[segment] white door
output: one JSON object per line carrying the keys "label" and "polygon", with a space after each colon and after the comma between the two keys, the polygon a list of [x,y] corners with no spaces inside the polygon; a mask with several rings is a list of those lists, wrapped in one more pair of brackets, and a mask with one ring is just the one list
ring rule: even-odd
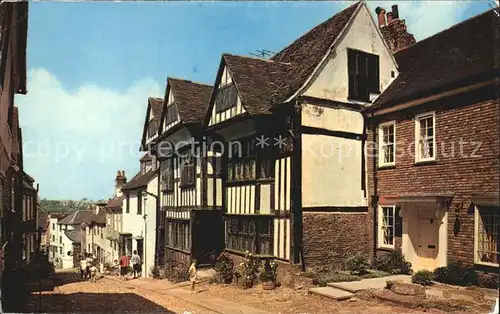
{"label": "white door", "polygon": [[417,228],[418,232],[417,251],[417,265],[413,265],[414,270],[416,271],[424,269],[433,270],[438,266],[438,244],[439,224],[437,219],[435,219],[435,210],[431,209],[417,208],[418,212],[418,224]]}

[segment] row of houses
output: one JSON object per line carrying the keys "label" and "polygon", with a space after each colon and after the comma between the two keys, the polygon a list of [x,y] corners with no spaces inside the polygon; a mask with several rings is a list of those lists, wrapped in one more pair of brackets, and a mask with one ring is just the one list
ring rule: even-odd
{"label": "row of houses", "polygon": [[458,261],[488,271],[498,271],[499,261],[499,82],[499,9],[487,11],[419,42],[409,33],[396,5],[388,13],[382,8],[376,8],[377,21],[373,20],[365,3],[361,1],[345,9],[303,35],[268,60],[223,53],[213,86],[169,77],[163,99],[148,98],[141,150],[146,153],[139,161],[140,171],[128,181],[123,170],[116,174],[114,198],[97,206],[81,240],[81,252],[93,252],[105,264],[137,250],[142,257],[146,276],[153,265],[172,263],[188,264],[192,258],[210,266],[223,251],[236,260],[241,259],[247,251],[280,262],[280,271],[318,266],[341,267],[345,259],[355,254],[365,254],[370,260],[399,249],[415,270],[431,269]]}
{"label": "row of houses", "polygon": [[38,234],[37,217],[39,203],[38,198],[38,184],[35,185],[35,179],[26,172],[23,165],[23,143],[22,130],[19,123],[21,117],[18,109],[14,104],[16,95],[26,95],[26,58],[27,38],[28,2],[1,2],[0,4],[0,43],[1,47],[0,66],[0,200],[0,280],[1,308],[8,312],[14,312],[20,308],[21,297],[25,276],[29,269],[28,265],[34,261],[38,251],[40,238]]}

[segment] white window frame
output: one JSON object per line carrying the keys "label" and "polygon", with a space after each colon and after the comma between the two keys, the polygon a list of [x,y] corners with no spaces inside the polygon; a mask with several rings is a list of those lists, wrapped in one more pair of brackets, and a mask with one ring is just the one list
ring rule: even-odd
{"label": "white window frame", "polygon": [[[379,205],[378,208],[378,239],[377,244],[378,248],[386,248],[393,249],[395,248],[395,244],[396,218],[396,206],[394,205]],[[391,208],[393,212],[393,216],[392,214],[393,219],[392,223],[393,229],[393,235],[392,244],[385,244],[384,241],[384,232],[382,226],[383,219],[382,218],[383,212],[383,208]]]}
{"label": "white window frame", "polygon": [[[437,147],[436,140],[436,116],[434,111],[430,112],[426,112],[415,116],[415,163],[434,161],[436,160]],[[426,158],[421,157],[420,142],[420,120],[424,119],[432,117],[433,121],[433,156]]]}
{"label": "white window frame", "polygon": [[480,259],[478,251],[479,246],[478,242],[479,238],[479,230],[480,210],[477,205],[476,207],[475,205],[474,212],[474,263],[480,265],[496,267],[499,267],[500,264],[496,263],[484,262]]}
{"label": "white window frame", "polygon": [[[390,166],[395,166],[396,162],[396,141],[397,143],[396,136],[396,121],[395,120],[391,121],[390,121],[379,124],[378,131],[378,165],[379,167]],[[388,127],[389,126],[393,126],[394,139],[393,146],[394,147],[393,154],[393,162],[385,162],[384,159],[385,154],[383,150],[384,138],[384,132],[383,134],[384,127]]]}

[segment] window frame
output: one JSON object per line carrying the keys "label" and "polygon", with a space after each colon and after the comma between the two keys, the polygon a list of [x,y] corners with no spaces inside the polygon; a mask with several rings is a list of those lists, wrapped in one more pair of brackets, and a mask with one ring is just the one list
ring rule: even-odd
{"label": "window frame", "polygon": [[189,156],[189,157],[181,159],[180,176],[180,187],[183,188],[187,188],[194,187],[196,184],[196,165],[197,167],[196,158],[193,156]]}
{"label": "window frame", "polygon": [[130,213],[130,194],[128,193],[126,193],[126,204],[125,213]]}
{"label": "window frame", "polygon": [[[264,256],[273,256],[274,252],[273,233],[273,217],[269,216],[257,215],[249,216],[231,215],[226,217],[225,224],[225,230],[226,248],[232,251],[239,252],[243,252],[248,251],[253,254]],[[263,240],[267,241],[269,245],[268,248],[268,252],[261,252],[261,246]],[[268,224],[268,233],[266,234],[261,232],[262,227],[266,224]],[[249,249],[246,245],[246,240],[251,242],[252,249]],[[248,225],[247,231],[243,229],[246,221]],[[233,239],[237,244],[233,245]],[[236,222],[237,227],[233,227],[235,226],[234,222]],[[250,226],[253,222],[253,228]],[[238,229],[233,231],[233,228]]]}
{"label": "window frame", "polygon": [[174,124],[178,121],[178,111],[176,106],[174,102],[168,104],[165,109],[166,110],[165,117],[165,128],[170,126]]}
{"label": "window frame", "polygon": [[[415,163],[422,163],[436,161],[437,157],[436,130],[436,116],[435,111],[430,111],[432,112],[428,112],[416,115],[414,119],[415,121]],[[433,143],[433,151],[432,149],[433,156],[425,158],[421,157],[420,142],[421,142],[420,131],[420,121],[426,119],[431,118],[432,116],[433,123],[432,127],[433,131],[432,139]]]}
{"label": "window frame", "polygon": [[[225,111],[230,110],[237,106],[238,100],[238,93],[235,84],[231,82],[220,86],[217,91],[217,93],[214,101],[215,103],[215,109],[216,113],[221,113]],[[220,97],[224,97],[228,97],[227,102],[223,102]],[[231,95],[232,92],[235,95]]]}
{"label": "window frame", "polygon": [[[474,206],[474,264],[493,267],[500,267],[500,263],[483,262],[480,257],[479,254],[479,233],[480,213],[481,209],[480,206]],[[497,252],[497,260],[500,262],[498,255],[500,252]],[[494,215],[495,213],[500,216],[500,214],[499,214],[493,210]],[[499,232],[499,228],[497,225],[497,233]],[[489,209],[484,208],[485,212]],[[498,250],[498,242],[496,246]]]}
{"label": "window frame", "polygon": [[142,215],[143,213],[143,203],[142,190],[139,190],[137,193],[137,215]]}
{"label": "window frame", "polygon": [[[351,48],[347,48],[347,61],[348,83],[348,100],[360,101],[361,102],[370,103],[370,94],[380,94],[380,56],[360,50]],[[358,61],[361,56],[365,62],[365,75],[362,75],[359,70]],[[367,93],[366,98],[362,97],[359,86],[363,83],[364,79]],[[352,69],[350,65],[354,63],[354,69]],[[369,69],[373,66],[372,70]],[[352,60],[353,57],[356,60]]]}
{"label": "window frame", "polygon": [[[396,227],[396,216],[397,212],[396,205],[379,205],[378,208],[378,220],[377,235],[378,233],[377,242],[377,248],[395,249]],[[390,208],[392,211],[392,226],[393,230],[392,237],[392,244],[385,244],[384,241],[384,236],[383,223],[382,225],[383,219],[383,212],[384,208]]]}
{"label": "window frame", "polygon": [[[378,127],[378,167],[382,167],[395,166],[396,164],[396,151],[397,143],[396,126],[396,122],[397,121],[394,120],[380,123]],[[393,162],[385,162],[384,159],[385,155],[385,151],[383,150],[384,146],[384,132],[383,132],[385,127],[390,127],[391,125],[393,128],[393,144],[392,142],[393,148]],[[385,145],[386,147],[390,145]]]}
{"label": "window frame", "polygon": [[162,173],[161,178],[163,184],[162,191],[167,192],[173,192],[175,188],[175,179],[174,162],[174,158],[170,158],[162,162],[163,163],[161,173]]}

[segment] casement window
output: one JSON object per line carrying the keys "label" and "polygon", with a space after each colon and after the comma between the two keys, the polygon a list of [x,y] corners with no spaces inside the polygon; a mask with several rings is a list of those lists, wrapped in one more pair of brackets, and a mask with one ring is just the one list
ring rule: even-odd
{"label": "casement window", "polygon": [[436,159],[435,127],[435,113],[433,112],[416,116],[415,119],[415,162],[419,162],[432,161]]}
{"label": "casement window", "polygon": [[167,241],[167,245],[171,247],[183,250],[190,250],[190,239],[189,235],[190,235],[189,221],[179,221],[175,222],[168,222],[166,225]]}
{"label": "casement window", "polygon": [[226,244],[227,248],[236,251],[243,252],[248,251],[255,254],[266,255],[272,255],[272,217],[229,217],[226,222]]}
{"label": "casement window", "polygon": [[259,172],[258,170],[259,179],[273,179],[275,175],[275,162],[278,156],[279,151],[278,151],[277,147],[272,146],[268,146],[262,148],[258,150],[258,164]]}
{"label": "casement window", "polygon": [[379,125],[378,135],[379,139],[379,158],[379,167],[384,166],[388,166],[395,165],[396,151],[396,124],[394,120],[390,122],[384,123]]}
{"label": "casement window", "polygon": [[127,201],[125,203],[125,213],[128,213],[126,214],[130,213],[130,196],[127,192]]}
{"label": "casement window", "polygon": [[138,215],[142,215],[143,208],[143,201],[144,203],[142,196],[142,191],[138,191],[137,194],[137,213]]}
{"label": "casement window", "polygon": [[194,185],[195,183],[195,179],[196,169],[195,160],[193,157],[189,157],[182,160],[181,175],[180,181],[181,187],[189,187]]}
{"label": "casement window", "polygon": [[475,263],[491,266],[499,267],[499,256],[500,234],[499,230],[500,212],[500,208],[493,206],[483,206],[475,208]]}
{"label": "casement window", "polygon": [[378,216],[378,247],[383,248],[395,248],[395,237],[402,237],[402,219],[399,213],[400,209],[395,206],[388,206],[384,205],[379,207]]}
{"label": "casement window", "polygon": [[240,145],[236,144],[231,145],[232,152],[229,161],[227,165],[227,181],[241,181],[256,180],[256,155],[255,140],[247,140],[249,141],[240,142]]}
{"label": "casement window", "polygon": [[348,99],[365,102],[370,102],[370,93],[380,93],[379,65],[379,56],[361,51],[351,49],[347,49],[348,65],[348,79],[349,83],[348,88]]}
{"label": "casement window", "polygon": [[165,127],[177,121],[178,117],[178,113],[177,108],[175,104],[171,104],[167,106],[166,111],[165,123]]}
{"label": "casement window", "polygon": [[222,112],[236,106],[237,102],[237,92],[236,88],[234,84],[228,84],[228,85],[220,87],[217,92],[215,102],[216,113]]}
{"label": "casement window", "polygon": [[165,191],[173,191],[174,189],[174,174],[173,159],[169,159],[162,162],[162,168],[161,166],[162,172],[161,178],[162,190]]}

